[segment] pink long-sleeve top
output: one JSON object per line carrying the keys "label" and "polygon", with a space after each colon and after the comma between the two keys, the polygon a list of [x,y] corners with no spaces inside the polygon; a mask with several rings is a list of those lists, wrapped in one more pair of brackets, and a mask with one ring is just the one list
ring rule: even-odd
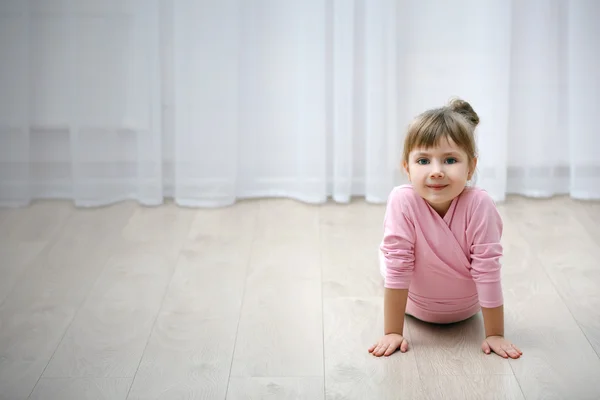
{"label": "pink long-sleeve top", "polygon": [[469,187],[453,200],[443,219],[409,184],[393,188],[389,197],[384,222],[384,234],[380,249],[381,266],[386,288],[409,289],[406,313],[422,320],[437,323],[449,323],[466,319],[478,312],[480,307],[493,308],[503,304],[500,259],[502,255],[501,237],[503,226],[501,218],[494,202],[485,190]]}

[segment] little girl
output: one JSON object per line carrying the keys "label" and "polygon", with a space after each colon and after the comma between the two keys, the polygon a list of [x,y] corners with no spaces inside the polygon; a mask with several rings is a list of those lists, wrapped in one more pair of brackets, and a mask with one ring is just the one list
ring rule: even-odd
{"label": "little girl", "polygon": [[504,336],[503,298],[500,273],[502,252],[501,239],[503,224],[494,202],[484,190],[466,185],[474,173],[477,163],[474,131],[479,122],[479,117],[467,102],[457,99],[445,107],[426,111],[415,119],[409,127],[405,140],[402,164],[411,184],[394,188],[389,196],[384,221],[384,234],[380,249],[380,268],[385,281],[384,307],[385,335],[368,350],[375,356],[389,356],[398,349],[406,353],[409,345],[403,336],[404,314],[410,315],[425,322],[446,324],[466,320],[482,310],[486,337],[481,348],[487,354],[493,352],[505,358],[519,358],[523,353]]}

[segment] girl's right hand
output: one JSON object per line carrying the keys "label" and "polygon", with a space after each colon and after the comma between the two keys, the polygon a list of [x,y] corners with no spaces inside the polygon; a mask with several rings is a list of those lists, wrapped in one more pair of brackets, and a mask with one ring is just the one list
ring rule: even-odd
{"label": "girl's right hand", "polygon": [[388,356],[394,353],[398,348],[403,353],[408,350],[408,341],[401,335],[393,333],[384,336],[375,344],[369,348],[369,352],[375,356],[379,357],[383,355]]}

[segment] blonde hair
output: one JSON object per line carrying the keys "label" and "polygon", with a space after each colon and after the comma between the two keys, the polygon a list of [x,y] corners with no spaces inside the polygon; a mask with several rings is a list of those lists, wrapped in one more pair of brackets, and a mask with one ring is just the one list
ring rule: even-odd
{"label": "blonde hair", "polygon": [[436,146],[441,139],[445,138],[451,140],[458,146],[466,152],[470,162],[477,156],[476,143],[474,133],[475,129],[479,123],[479,117],[468,102],[455,97],[447,105],[441,108],[431,109],[424,112],[416,117],[409,126],[404,142],[403,157],[403,162],[408,163],[409,155],[412,150],[416,148],[430,148]]}

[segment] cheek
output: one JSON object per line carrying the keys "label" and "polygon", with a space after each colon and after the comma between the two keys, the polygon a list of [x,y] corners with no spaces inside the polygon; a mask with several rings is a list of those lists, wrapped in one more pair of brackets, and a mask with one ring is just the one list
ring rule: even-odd
{"label": "cheek", "polygon": [[418,166],[414,164],[410,164],[405,167],[405,171],[410,174],[412,175],[416,173],[418,170]]}
{"label": "cheek", "polygon": [[468,179],[469,171],[468,166],[467,168],[464,164],[462,165],[455,167],[457,168],[452,168],[450,174],[456,179]]}
{"label": "cheek", "polygon": [[426,168],[420,167],[422,168],[417,168],[411,169],[411,178],[414,180],[418,181],[426,179],[429,175],[428,171]]}

